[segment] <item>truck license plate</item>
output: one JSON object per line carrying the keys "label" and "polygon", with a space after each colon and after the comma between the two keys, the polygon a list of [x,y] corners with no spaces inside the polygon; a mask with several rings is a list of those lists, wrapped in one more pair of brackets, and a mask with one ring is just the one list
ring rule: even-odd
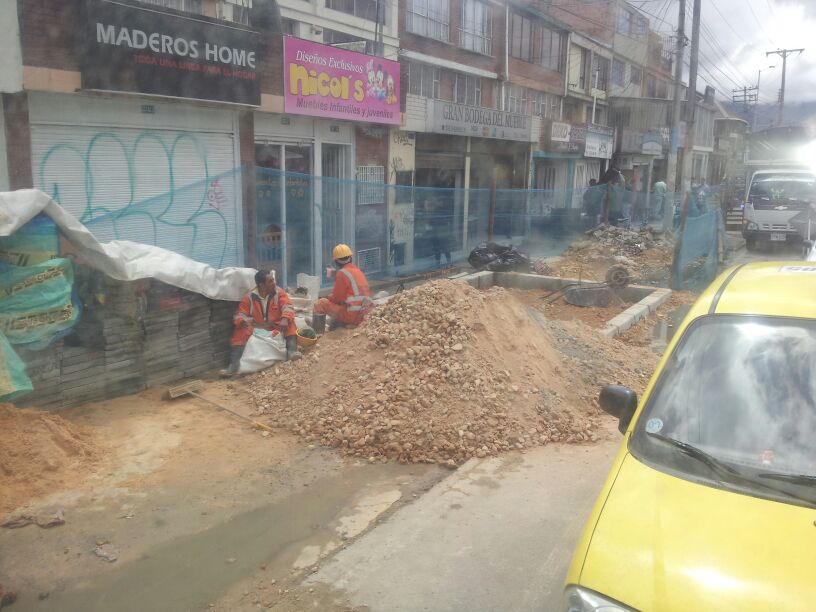
{"label": "truck license plate", "polygon": [[770,236],[770,240],[773,241],[786,241],[786,234],[784,233],[771,233]]}

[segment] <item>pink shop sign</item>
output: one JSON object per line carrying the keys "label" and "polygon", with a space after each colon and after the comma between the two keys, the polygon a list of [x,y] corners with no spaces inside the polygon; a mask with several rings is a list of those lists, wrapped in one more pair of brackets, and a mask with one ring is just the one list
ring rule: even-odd
{"label": "pink shop sign", "polygon": [[400,125],[400,66],[397,62],[290,37],[284,37],[284,87],[285,109],[287,113],[372,123]]}

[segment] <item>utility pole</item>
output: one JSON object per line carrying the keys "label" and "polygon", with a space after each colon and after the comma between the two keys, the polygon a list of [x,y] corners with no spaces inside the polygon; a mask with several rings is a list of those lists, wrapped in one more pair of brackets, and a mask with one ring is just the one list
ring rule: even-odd
{"label": "utility pole", "polygon": [[[679,7],[678,28],[675,55],[675,62],[674,101],[672,113],[672,125],[670,146],[667,164],[667,195],[677,191],[677,167],[682,105],[682,82],[684,62],[685,48],[687,42],[685,34],[685,25],[686,13],[685,0],[680,0]],[[664,230],[668,230],[671,220],[671,216],[664,213]],[[671,207],[666,204],[663,211],[668,211]]]}
{"label": "utility pole", "polygon": [[696,87],[698,74],[701,19],[701,0],[694,0],[690,66],[688,93],[686,104],[686,134],[681,182],[684,191],[688,191],[693,171],[693,150],[695,145],[696,135],[695,127],[696,119],[697,95]]}
{"label": "utility pole", "polygon": [[782,57],[783,61],[782,83],[779,104],[779,116],[778,125],[782,127],[784,119],[784,109],[786,85],[786,69],[787,57],[795,53],[801,54],[806,50],[802,48],[800,49],[782,49],[775,51],[767,52],[765,56],[776,55]]}
{"label": "utility pole", "polygon": [[756,102],[758,97],[757,87],[747,87],[733,89],[732,97],[732,101],[736,103],[743,103],[746,109],[749,105]]}
{"label": "utility pole", "polygon": [[752,123],[752,132],[755,132],[757,130],[758,118],[758,110],[760,90],[761,74],[764,70],[765,71],[776,68],[774,64],[764,69],[758,69],[758,75],[756,89],[757,95],[757,99],[754,105]]}
{"label": "utility pole", "polygon": [[[699,63],[699,54],[701,19],[701,0],[694,0],[690,66],[686,119],[687,125],[682,170],[683,174],[680,180],[683,194],[679,231],[676,242],[672,266],[672,288],[679,288],[682,284],[682,271],[680,267],[683,236],[688,215],[690,192],[690,175],[693,169],[693,153],[696,137],[696,117],[697,93],[696,89]],[[681,4],[685,1],[680,0]]]}

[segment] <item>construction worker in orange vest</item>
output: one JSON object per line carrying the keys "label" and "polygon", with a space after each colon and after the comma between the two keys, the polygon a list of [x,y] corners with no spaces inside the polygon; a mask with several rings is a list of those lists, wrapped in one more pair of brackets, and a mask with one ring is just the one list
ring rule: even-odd
{"label": "construction worker in orange vest", "polygon": [[274,272],[267,270],[259,270],[255,275],[256,287],[242,298],[234,319],[235,328],[232,336],[229,368],[220,372],[221,376],[231,376],[237,374],[244,349],[255,328],[259,328],[271,331],[277,331],[285,337],[287,360],[299,359],[301,355],[297,346],[297,331],[294,308],[286,291],[276,285]]}
{"label": "construction worker in orange vest", "polygon": [[336,322],[346,325],[355,326],[361,323],[365,315],[373,306],[370,289],[364,273],[352,263],[352,252],[349,246],[345,244],[339,244],[333,249],[332,256],[336,270],[335,281],[332,293],[326,298],[320,299],[314,304],[314,315],[328,315]]}

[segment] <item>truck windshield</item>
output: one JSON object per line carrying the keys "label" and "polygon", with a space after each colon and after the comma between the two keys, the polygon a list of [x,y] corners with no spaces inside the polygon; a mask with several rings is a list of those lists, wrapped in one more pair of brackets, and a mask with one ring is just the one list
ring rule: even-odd
{"label": "truck windshield", "polygon": [[[636,426],[630,446],[632,453],[653,465],[692,479],[732,488],[740,492],[798,503],[804,499],[816,504],[816,446],[813,442],[816,418],[816,321],[796,319],[716,315],[699,319],[690,326],[671,356]],[[701,461],[698,451],[702,451],[714,461]]]}
{"label": "truck windshield", "polygon": [[809,178],[780,178],[775,177],[762,180],[758,180],[752,183],[749,196],[752,198],[771,200],[789,200],[807,202],[816,201],[816,180]]}

